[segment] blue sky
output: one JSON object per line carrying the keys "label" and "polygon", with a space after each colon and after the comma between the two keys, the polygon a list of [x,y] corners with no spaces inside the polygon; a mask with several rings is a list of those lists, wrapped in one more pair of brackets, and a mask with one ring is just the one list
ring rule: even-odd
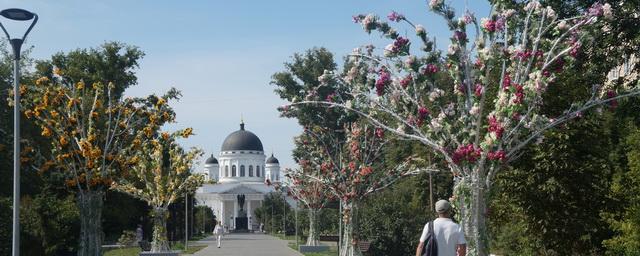
{"label": "blue sky", "polygon": [[[351,23],[351,15],[363,13],[375,13],[384,18],[392,9],[405,15],[415,23],[424,25],[430,36],[437,36],[440,46],[444,45],[449,35],[442,19],[429,12],[427,2],[418,0],[356,1],[301,1],[287,0],[251,1],[88,1],[84,0],[56,1],[34,1],[0,0],[2,8],[22,8],[38,13],[40,20],[29,36],[27,44],[34,46],[32,54],[33,58],[46,58],[57,52],[97,46],[107,41],[118,41],[140,47],[146,54],[137,73],[140,84],[129,89],[127,95],[141,96],[153,93],[160,94],[172,86],[182,90],[183,100],[173,104],[177,112],[178,122],[167,129],[193,127],[197,135],[184,142],[184,146],[198,146],[208,154],[218,155],[223,139],[237,129],[242,114],[247,128],[261,138],[267,155],[273,151],[283,167],[295,166],[290,154],[293,145],[292,138],[301,131],[295,120],[280,118],[275,108],[283,103],[273,92],[274,87],[269,85],[271,74],[283,70],[283,64],[292,54],[317,46],[323,46],[334,52],[339,60],[357,46],[372,43],[382,48],[387,42],[381,40],[377,34],[367,35],[358,24]],[[486,1],[467,0],[469,9],[481,17],[489,13]],[[403,24],[396,28],[402,34],[413,35],[413,29]],[[458,10],[464,10],[466,0],[452,0]]]}

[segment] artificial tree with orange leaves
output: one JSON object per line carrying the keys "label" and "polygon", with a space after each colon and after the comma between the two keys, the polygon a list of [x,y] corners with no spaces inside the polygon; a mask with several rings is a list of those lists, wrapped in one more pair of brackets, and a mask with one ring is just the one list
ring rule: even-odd
{"label": "artificial tree with orange leaves", "polygon": [[98,82],[86,85],[83,81],[73,81],[64,75],[62,70],[55,68],[52,76],[38,78],[34,84],[21,86],[22,102],[25,116],[40,127],[42,136],[49,139],[52,158],[41,165],[40,172],[53,171],[62,174],[69,189],[77,192],[77,204],[80,211],[81,226],[80,247],[77,255],[101,255],[102,235],[101,219],[104,191],[109,188],[114,178],[119,176],[127,169],[136,164],[135,156],[121,153],[127,148],[143,142],[135,139],[136,130],[141,130],[149,134],[155,133],[160,125],[175,120],[175,112],[166,104],[167,100],[178,98],[179,94],[174,88],[162,97],[152,95],[145,99],[139,98],[120,99],[112,97],[112,92],[117,85],[110,83],[105,84]]}

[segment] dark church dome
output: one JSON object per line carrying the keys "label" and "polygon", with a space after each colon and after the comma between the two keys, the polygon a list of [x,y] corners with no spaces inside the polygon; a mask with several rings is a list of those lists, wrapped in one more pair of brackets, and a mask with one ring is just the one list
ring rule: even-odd
{"label": "dark church dome", "polygon": [[263,146],[259,138],[255,134],[244,129],[244,123],[240,123],[240,130],[234,132],[227,136],[222,145],[221,151],[236,151],[240,150],[255,151],[263,151]]}
{"label": "dark church dome", "polygon": [[268,159],[267,157],[266,163],[269,164],[279,164],[279,162],[277,158],[276,159],[272,153],[271,155]]}
{"label": "dark church dome", "polygon": [[218,164],[218,160],[212,155],[207,159],[206,158],[205,164]]}

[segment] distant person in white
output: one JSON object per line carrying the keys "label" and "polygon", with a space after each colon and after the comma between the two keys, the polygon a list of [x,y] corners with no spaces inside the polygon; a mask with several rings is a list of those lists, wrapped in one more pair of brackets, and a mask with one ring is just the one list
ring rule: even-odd
{"label": "distant person in white", "polygon": [[223,229],[220,221],[218,221],[213,233],[215,235],[213,236],[217,238],[217,245],[219,249],[221,246],[221,240],[224,233],[224,229]]}
{"label": "distant person in white", "polygon": [[[455,223],[450,219],[451,211],[451,206],[449,202],[445,200],[440,200],[435,204],[435,209],[439,217],[433,221],[434,233],[437,242],[438,256],[466,256],[466,241],[463,232],[459,225]],[[416,251],[416,256],[421,256],[420,254],[425,245],[424,243],[429,232],[427,223],[424,227],[422,234],[420,238],[420,242]]]}

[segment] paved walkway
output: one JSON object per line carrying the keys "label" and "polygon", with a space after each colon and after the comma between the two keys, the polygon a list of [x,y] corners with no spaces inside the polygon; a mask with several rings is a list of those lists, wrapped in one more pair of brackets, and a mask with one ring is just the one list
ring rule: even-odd
{"label": "paved walkway", "polygon": [[194,255],[199,256],[221,255],[230,256],[301,256],[303,255],[287,246],[287,241],[263,234],[226,234],[223,238],[221,248],[217,248],[217,242],[211,237],[206,238],[194,243],[195,244],[205,244],[209,246],[195,253]]}

